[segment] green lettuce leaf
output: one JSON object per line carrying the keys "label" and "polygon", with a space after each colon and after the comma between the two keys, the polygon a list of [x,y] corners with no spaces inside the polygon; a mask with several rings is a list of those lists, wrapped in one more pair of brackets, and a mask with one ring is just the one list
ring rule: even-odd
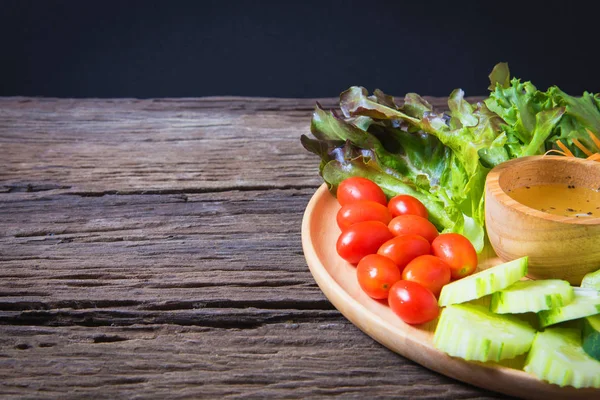
{"label": "green lettuce leaf", "polygon": [[600,148],[591,139],[587,131],[588,130],[596,134],[600,133],[600,95],[586,92],[579,98],[568,95],[556,87],[551,87],[548,91],[554,103],[557,105],[565,107],[566,111],[564,116],[558,125],[555,133],[553,137],[553,141],[560,140],[571,149],[574,154],[580,157],[587,156],[577,146],[573,145],[573,139],[577,139],[580,142],[593,153],[600,152]]}
{"label": "green lettuce leaf", "polygon": [[563,115],[566,110],[563,108],[553,108],[553,109],[542,111],[536,114],[536,122],[535,127],[532,133],[532,137],[528,144],[526,144],[518,156],[528,156],[543,153],[545,148],[544,145],[546,141],[550,136],[557,123]]}
{"label": "green lettuce leaf", "polygon": [[600,95],[586,92],[580,97],[571,96],[565,93],[555,86],[551,87],[545,92],[539,90],[530,82],[523,83],[515,78],[508,80],[509,74],[508,66],[498,64],[490,76],[490,87],[492,91],[485,103],[489,109],[501,117],[504,122],[502,128],[507,138],[505,146],[511,158],[538,154],[542,154],[551,149],[557,149],[556,141],[560,140],[577,156],[585,158],[586,154],[573,144],[575,138],[593,153],[600,150],[591,139],[586,129],[596,133],[600,132]]}
{"label": "green lettuce leaf", "polygon": [[510,85],[510,71],[507,63],[503,62],[497,64],[493,69],[489,76],[490,82],[489,90],[494,90],[498,84],[501,88],[508,88]]}
{"label": "green lettuce leaf", "polygon": [[[372,97],[363,88],[353,87],[342,94],[340,103],[345,118],[340,118],[332,112],[327,112],[318,105],[315,109],[311,126],[312,133],[322,143],[318,144],[302,137],[304,147],[322,157],[321,174],[334,193],[338,182],[335,178],[348,173],[373,175],[370,179],[381,179],[381,174],[385,174],[387,183],[393,182],[401,193],[407,193],[407,187],[419,194],[427,208],[431,207],[430,214],[440,230],[461,233],[470,238],[477,249],[482,249],[484,236],[483,193],[487,169],[478,163],[477,149],[471,143],[472,138],[458,117],[453,119],[462,127],[458,130],[452,131],[447,123],[452,120],[448,115],[434,113],[431,106],[420,96],[413,94],[407,95],[403,106],[406,113],[401,111],[391,96],[379,91]],[[466,124],[477,125],[478,121],[471,106],[463,100],[463,93],[458,91],[453,100]],[[349,153],[365,159],[362,163],[347,159]],[[345,163],[340,160],[340,153],[346,156]],[[449,210],[442,217],[441,210]],[[344,141],[344,150],[339,149]]]}

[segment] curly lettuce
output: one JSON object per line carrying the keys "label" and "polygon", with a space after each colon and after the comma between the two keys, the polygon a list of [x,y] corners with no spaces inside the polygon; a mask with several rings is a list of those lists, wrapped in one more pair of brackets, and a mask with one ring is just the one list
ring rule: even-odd
{"label": "curly lettuce", "polygon": [[484,191],[486,174],[495,166],[513,158],[545,153],[555,147],[556,140],[563,140],[576,155],[585,156],[572,140],[579,141],[599,151],[585,130],[600,132],[600,96],[586,93],[581,97],[571,97],[554,86],[545,92],[540,91],[531,83],[511,78],[507,63],[497,64],[490,75],[490,96],[482,102],[470,103],[459,88],[449,94],[447,112],[437,112],[424,98],[414,93],[407,93],[402,102],[378,89],[371,96],[365,88],[354,86],[340,94],[340,114],[325,110],[317,103],[311,122],[311,131],[314,139],[302,134],[301,141],[304,147],[321,158],[320,173],[334,195],[340,182],[350,176],[360,176],[368,178],[379,184],[389,197],[399,194],[409,194],[419,199],[428,209],[431,220],[441,232],[458,232],[469,238],[478,252],[483,249],[485,238]]}

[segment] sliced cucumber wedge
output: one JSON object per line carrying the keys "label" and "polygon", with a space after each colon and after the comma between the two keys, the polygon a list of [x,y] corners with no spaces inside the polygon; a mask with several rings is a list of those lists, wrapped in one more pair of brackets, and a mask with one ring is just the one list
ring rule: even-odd
{"label": "sliced cucumber wedge", "polygon": [[570,303],[563,307],[540,311],[538,314],[540,322],[540,327],[545,327],[562,322],[582,318],[600,313],[600,292],[596,290],[587,288],[574,288],[575,297]]}
{"label": "sliced cucumber wedge", "polygon": [[439,300],[439,305],[443,307],[452,304],[462,303],[485,296],[506,288],[519,280],[527,274],[528,257],[524,257],[485,270],[466,277],[446,285],[442,289]]}
{"label": "sliced cucumber wedge", "polygon": [[541,379],[560,386],[572,386],[576,388],[584,388],[589,387],[600,388],[600,363],[586,354],[581,346],[581,332],[576,329],[554,327],[547,329],[543,332],[538,332],[533,343],[524,367],[525,371],[532,374]]}
{"label": "sliced cucumber wedge", "polygon": [[588,355],[597,360],[600,361],[600,314],[595,315],[584,318],[583,325],[583,334],[582,339],[583,343],[582,346],[584,350]]}
{"label": "sliced cucumber wedge", "polygon": [[595,290],[600,290],[600,270],[597,270],[597,271],[586,274],[583,279],[581,283],[581,287],[590,288],[597,289]]}
{"label": "sliced cucumber wedge", "polygon": [[527,323],[511,315],[501,315],[492,313],[486,308],[478,305],[468,304],[455,304],[447,307],[443,310],[434,335],[433,343],[436,348],[452,356],[468,360],[487,361],[498,361],[515,357],[528,351],[535,336],[535,330]]}
{"label": "sliced cucumber wedge", "polygon": [[569,282],[557,279],[549,279],[545,280],[539,280],[519,281],[502,290],[497,292],[492,295],[490,309],[496,313],[511,313],[516,314],[530,312],[537,312],[565,306],[573,300],[574,296],[574,292]]}

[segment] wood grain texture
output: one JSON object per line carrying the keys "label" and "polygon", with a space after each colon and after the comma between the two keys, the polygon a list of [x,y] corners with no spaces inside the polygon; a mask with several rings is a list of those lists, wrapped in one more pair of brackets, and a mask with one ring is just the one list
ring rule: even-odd
{"label": "wood grain texture", "polygon": [[[299,135],[308,132],[310,116],[315,100],[224,98],[136,100],[93,100],[5,98],[0,99],[0,395],[5,398],[296,398],[314,397],[455,399],[502,397],[436,374],[382,347],[357,329],[334,309],[317,287],[307,267],[301,248],[300,229],[303,210],[321,181],[317,173],[318,159],[301,148]],[[325,106],[334,107],[335,99],[319,99]],[[443,100],[432,100],[443,107]]]}

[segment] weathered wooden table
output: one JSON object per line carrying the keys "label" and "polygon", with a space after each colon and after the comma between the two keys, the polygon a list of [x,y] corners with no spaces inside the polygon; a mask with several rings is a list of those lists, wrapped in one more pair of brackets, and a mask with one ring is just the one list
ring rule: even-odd
{"label": "weathered wooden table", "polygon": [[[333,395],[345,398],[487,398],[500,396],[453,380],[430,371],[382,347],[349,323],[325,298],[310,275],[301,249],[300,226],[305,206],[320,183],[317,158],[300,147],[299,136],[309,131],[310,116],[315,100],[223,98],[139,100],[66,100],[3,97],[0,101],[0,396],[21,398],[305,398]],[[334,106],[335,99],[321,99],[322,104]]]}

